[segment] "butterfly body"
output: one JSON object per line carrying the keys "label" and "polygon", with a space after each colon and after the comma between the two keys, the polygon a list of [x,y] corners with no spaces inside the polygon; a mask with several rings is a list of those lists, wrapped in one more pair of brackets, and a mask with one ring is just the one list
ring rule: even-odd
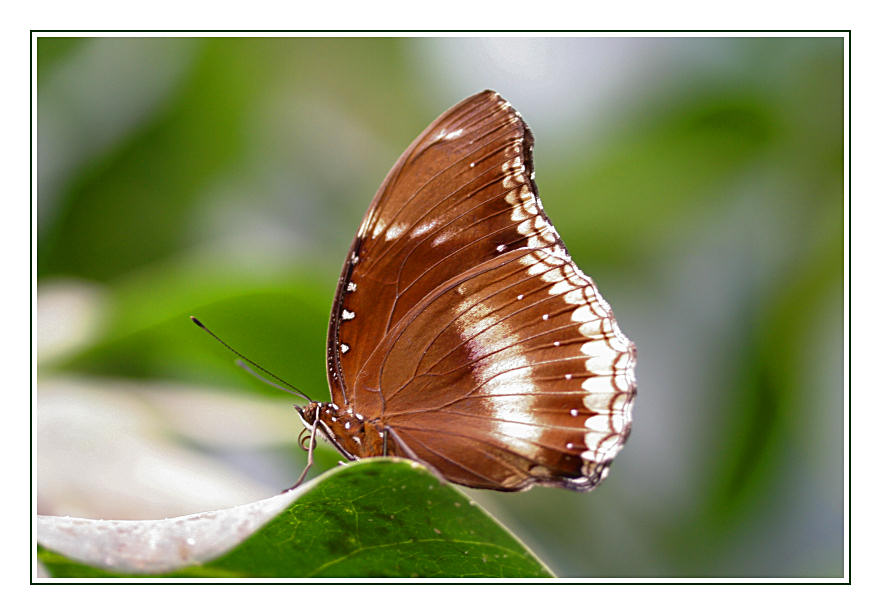
{"label": "butterfly body", "polygon": [[333,403],[321,402],[312,402],[306,406],[299,409],[303,420],[309,426],[316,425],[322,434],[338,449],[341,454],[349,460],[353,460],[363,457],[378,456],[383,454],[382,440],[386,435],[376,420],[365,421],[363,415],[355,413],[353,408],[349,407],[342,408]]}
{"label": "butterfly body", "polygon": [[468,98],[439,117],[406,150],[382,184],[355,237],[340,278],[329,324],[327,366],[333,402],[311,404],[300,412],[305,423],[313,425],[349,459],[387,454],[414,458],[429,465],[451,481],[470,486],[515,492],[539,483],[586,491],[599,484],[629,433],[635,391],[635,346],[622,334],[609,307],[591,280],[578,269],[544,212],[533,179],[532,136],[519,114],[495,92],[487,91]]}

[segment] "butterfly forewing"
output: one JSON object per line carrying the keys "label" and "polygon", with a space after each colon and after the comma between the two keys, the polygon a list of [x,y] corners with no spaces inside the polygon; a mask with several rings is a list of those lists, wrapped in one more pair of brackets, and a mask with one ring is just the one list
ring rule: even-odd
{"label": "butterfly forewing", "polygon": [[[355,238],[337,289],[328,338],[328,371],[334,402],[368,427],[341,420],[331,425],[331,436],[354,457],[387,453],[416,457],[457,483],[478,487],[515,491],[537,483],[586,490],[598,484],[630,430],[634,386],[635,347],[620,331],[608,305],[572,260],[544,213],[532,177],[532,136],[517,112],[495,92],[486,91],[463,101],[436,120],[406,150],[381,186]],[[379,446],[386,432],[394,436]]]}
{"label": "butterfly forewing", "polygon": [[354,241],[337,290],[328,342],[328,364],[335,403],[347,402],[348,390],[359,368],[381,339],[404,314],[436,287],[470,266],[522,245],[551,245],[557,240],[537,204],[531,177],[532,136],[515,110],[495,92],[484,92],[465,100],[430,125],[402,155],[378,191]]}

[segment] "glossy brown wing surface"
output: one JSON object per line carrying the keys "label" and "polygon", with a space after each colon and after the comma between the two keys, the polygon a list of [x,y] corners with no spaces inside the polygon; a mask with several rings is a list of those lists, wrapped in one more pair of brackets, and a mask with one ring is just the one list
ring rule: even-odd
{"label": "glossy brown wing surface", "polygon": [[[333,402],[341,406],[352,404],[352,386],[368,358],[393,327],[419,302],[446,282],[474,266],[521,247],[550,247],[565,255],[562,245],[543,213],[532,178],[532,136],[517,112],[495,92],[487,91],[468,98],[439,117],[406,150],[382,184],[359,229],[346,260],[334,300],[327,346],[327,362]],[[359,402],[365,415],[374,411]]]}
{"label": "glossy brown wing surface", "polygon": [[389,444],[394,453],[413,456],[437,469],[448,479],[468,486],[516,491],[540,483],[588,491],[606,476],[607,468],[629,434],[635,391],[635,347],[620,331],[611,310],[591,282],[564,253],[549,248],[518,248],[480,263],[434,290],[400,319],[361,371],[353,391],[359,405],[381,408],[380,423],[390,429],[401,446]]}

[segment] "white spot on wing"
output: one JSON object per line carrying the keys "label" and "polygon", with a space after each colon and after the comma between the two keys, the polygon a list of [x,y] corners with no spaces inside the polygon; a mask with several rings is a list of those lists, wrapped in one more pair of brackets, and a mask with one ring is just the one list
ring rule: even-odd
{"label": "white spot on wing", "polygon": [[463,133],[463,129],[458,129],[449,133],[446,132],[446,129],[442,128],[435,136],[433,140],[435,141],[446,140],[453,140],[460,137]]}
{"label": "white spot on wing", "polygon": [[588,449],[592,450],[596,450],[601,441],[605,438],[607,434],[603,432],[588,432],[585,436],[585,442]]}
{"label": "white spot on wing", "polygon": [[586,378],[582,384],[582,389],[590,393],[611,393],[615,392],[615,389],[610,378],[597,376],[597,377]]}
{"label": "white spot on wing", "polygon": [[585,304],[579,307],[572,312],[571,318],[573,322],[585,323],[594,321],[598,319],[598,317],[593,311],[590,305]]}
{"label": "white spot on wing", "polygon": [[375,239],[385,230],[387,223],[384,219],[378,219],[375,224],[373,230],[372,237]]}
{"label": "white spot on wing", "polygon": [[343,320],[350,320],[355,318],[355,313],[347,310],[343,308],[342,315],[343,316],[341,316]]}
{"label": "white spot on wing", "polygon": [[403,232],[405,228],[402,223],[395,223],[388,228],[385,234],[385,240],[390,241],[395,239],[399,237]]}
{"label": "white spot on wing", "polygon": [[437,220],[430,220],[421,224],[410,232],[412,237],[418,237],[423,235],[433,229],[437,224]]}
{"label": "white spot on wing", "polygon": [[608,417],[602,414],[598,414],[586,419],[584,424],[586,428],[599,432],[606,433],[610,432]]}
{"label": "white spot on wing", "polygon": [[441,244],[447,241],[450,237],[450,231],[444,231],[436,236],[431,243],[432,247],[436,247]]}

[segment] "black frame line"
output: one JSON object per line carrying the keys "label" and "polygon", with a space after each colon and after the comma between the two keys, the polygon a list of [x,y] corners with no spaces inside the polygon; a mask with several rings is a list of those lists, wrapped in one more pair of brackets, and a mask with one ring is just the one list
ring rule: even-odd
{"label": "black frame line", "polygon": [[[824,33],[837,34],[847,38],[847,146],[848,158],[846,166],[848,192],[846,205],[848,214],[847,237],[852,237],[852,127],[851,123],[852,103],[852,30],[803,29],[787,30],[744,30],[740,29],[694,30],[579,30],[571,29],[549,30],[477,30],[473,29],[451,30],[338,30],[326,29],[304,30],[208,30],[186,29],[158,30],[50,30],[30,29],[29,34],[29,66],[30,140],[29,155],[30,235],[29,239],[30,305],[30,392],[30,455],[29,464],[31,489],[29,495],[30,529],[30,544],[34,546],[34,456],[34,310],[34,191],[33,187],[34,169],[34,42],[41,34],[54,33],[157,33],[283,33],[298,34],[321,33],[395,33],[416,35],[434,33],[477,33],[481,34],[502,33],[571,33],[575,34],[596,33],[737,33],[745,35],[767,33]],[[219,579],[214,581],[153,581],[150,576],[141,581],[38,581],[31,575],[29,585],[51,586],[58,585],[521,585],[542,587],[564,585],[637,585],[646,586],[669,585],[699,586],[764,585],[799,586],[852,585],[852,375],[852,247],[848,240],[847,259],[847,354],[848,358],[847,381],[848,399],[847,418],[848,529],[847,533],[848,561],[845,581],[678,581],[575,581],[564,579],[534,582],[491,580],[467,583],[460,581],[310,581],[246,581],[232,582]],[[31,548],[29,556],[30,572],[34,570],[35,549]]]}

